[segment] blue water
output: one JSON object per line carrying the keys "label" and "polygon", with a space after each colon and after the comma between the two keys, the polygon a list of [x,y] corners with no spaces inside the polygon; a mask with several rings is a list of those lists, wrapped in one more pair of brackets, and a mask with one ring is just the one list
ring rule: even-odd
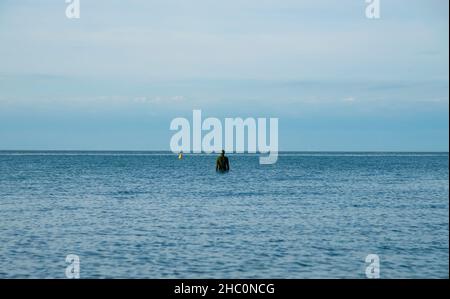
{"label": "blue water", "polygon": [[366,255],[379,254],[381,278],[428,278],[449,277],[449,153],[282,153],[276,165],[259,165],[257,155],[230,155],[232,172],[218,175],[214,170],[215,157],[211,155],[187,155],[181,162],[172,153],[154,152],[119,153],[97,152],[0,152],[0,278],[65,278],[65,256],[76,253],[81,259],[81,278],[365,278]]}

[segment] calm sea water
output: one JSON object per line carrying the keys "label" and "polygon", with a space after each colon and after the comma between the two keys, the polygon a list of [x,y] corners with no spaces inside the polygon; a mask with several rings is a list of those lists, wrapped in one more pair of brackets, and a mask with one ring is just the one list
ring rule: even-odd
{"label": "calm sea water", "polygon": [[76,253],[81,259],[81,278],[361,278],[365,278],[365,257],[369,254],[379,254],[381,278],[449,277],[449,153],[283,153],[275,165],[259,165],[257,155],[230,155],[232,172],[218,175],[214,172],[215,155],[189,155],[180,161],[172,153],[154,152],[127,153],[49,152],[0,152],[0,278],[65,278],[65,256]]}

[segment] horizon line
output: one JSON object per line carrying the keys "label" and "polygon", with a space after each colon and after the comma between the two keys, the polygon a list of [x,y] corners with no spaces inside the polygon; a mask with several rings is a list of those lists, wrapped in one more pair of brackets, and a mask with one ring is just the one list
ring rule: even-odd
{"label": "horizon line", "polygon": [[[284,150],[275,152],[279,153],[290,153],[294,152],[315,153],[321,152],[322,153],[445,153],[449,154],[449,150],[387,150]],[[73,149],[7,149],[0,149],[0,153],[3,152],[160,152],[175,153],[170,150],[135,150],[137,149],[129,150],[119,150],[115,149],[109,150],[105,149],[99,150]],[[267,154],[262,152],[251,153],[247,152],[241,153],[237,153],[232,151],[227,153],[232,154]],[[206,152],[195,153],[193,152],[182,152],[185,154],[216,154],[221,152],[204,153]]]}

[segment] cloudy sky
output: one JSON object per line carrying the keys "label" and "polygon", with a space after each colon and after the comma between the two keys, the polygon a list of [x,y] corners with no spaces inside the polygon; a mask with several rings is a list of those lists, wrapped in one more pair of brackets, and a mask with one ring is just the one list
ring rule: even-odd
{"label": "cloudy sky", "polygon": [[65,14],[66,0],[0,0],[0,149],[19,149],[168,150],[171,133],[169,126],[172,119],[180,116],[192,118],[192,109],[202,109],[204,117],[279,117],[280,150],[448,151],[448,105],[449,101],[448,36],[448,0],[381,0],[381,18],[377,20],[365,18],[365,0],[230,0],[224,1],[186,0],[81,0],[81,19],[68,19]]}

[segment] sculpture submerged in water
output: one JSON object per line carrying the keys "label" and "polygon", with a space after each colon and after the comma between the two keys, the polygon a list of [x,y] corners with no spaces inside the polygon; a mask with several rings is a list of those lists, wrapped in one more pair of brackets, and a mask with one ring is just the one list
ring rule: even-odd
{"label": "sculpture submerged in water", "polygon": [[228,157],[225,156],[225,152],[226,151],[222,150],[221,155],[217,158],[216,163],[216,171],[219,172],[228,172],[230,169]]}

